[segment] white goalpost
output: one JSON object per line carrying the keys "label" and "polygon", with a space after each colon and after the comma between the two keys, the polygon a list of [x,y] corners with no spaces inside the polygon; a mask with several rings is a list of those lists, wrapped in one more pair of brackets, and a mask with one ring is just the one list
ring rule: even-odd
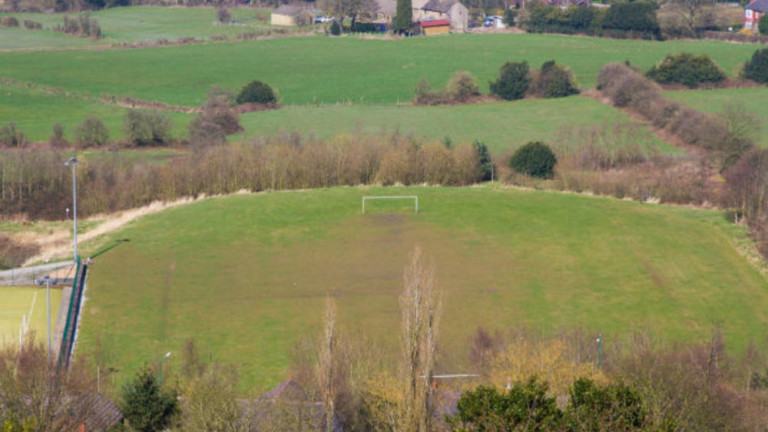
{"label": "white goalpost", "polygon": [[419,209],[418,196],[366,196],[362,198],[362,213],[365,214],[366,212],[366,200],[386,200],[405,199],[414,201],[414,211],[418,214]]}

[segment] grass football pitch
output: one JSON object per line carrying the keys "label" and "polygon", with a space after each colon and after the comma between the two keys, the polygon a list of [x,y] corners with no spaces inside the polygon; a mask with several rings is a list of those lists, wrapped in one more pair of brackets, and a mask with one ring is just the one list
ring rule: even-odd
{"label": "grass football pitch", "polygon": [[[662,343],[704,341],[720,325],[731,353],[742,353],[750,340],[764,341],[766,334],[766,281],[732,245],[746,238],[745,230],[726,221],[723,213],[568,194],[487,187],[465,188],[410,187],[406,188],[340,188],[233,196],[208,200],[144,217],[112,236],[131,240],[101,256],[89,277],[89,294],[83,317],[80,342],[86,354],[98,350],[102,362],[129,372],[169,351],[179,352],[187,338],[194,338],[203,352],[239,367],[245,390],[263,389],[285,379],[292,347],[300,337],[317,334],[327,293],[338,298],[339,324],[344,331],[362,331],[381,343],[395,359],[399,320],[397,298],[402,288],[402,271],[415,244],[433,261],[439,283],[445,291],[445,311],[441,326],[441,342],[446,358],[456,365],[467,359],[466,340],[478,326],[499,330],[520,326],[544,333],[576,328],[603,334],[606,341],[625,341],[636,330],[648,331]],[[366,215],[359,213],[363,195],[419,195],[420,213],[413,214],[411,202],[371,202]]]}

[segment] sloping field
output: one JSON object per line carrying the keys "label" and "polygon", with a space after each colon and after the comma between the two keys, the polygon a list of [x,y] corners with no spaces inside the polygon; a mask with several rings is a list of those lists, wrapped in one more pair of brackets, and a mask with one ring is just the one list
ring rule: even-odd
{"label": "sloping field", "polygon": [[253,79],[261,79],[279,90],[282,102],[288,104],[344,103],[377,104],[409,101],[419,80],[426,77],[434,86],[443,86],[455,71],[467,70],[476,76],[484,92],[488,90],[488,81],[495,78],[503,62],[527,60],[535,69],[548,60],[554,60],[572,69],[581,86],[593,88],[598,70],[607,63],[630,61],[633,65],[646,69],[669,54],[683,51],[709,54],[729,75],[741,63],[749,58],[760,45],[732,44],[715,41],[677,41],[659,42],[592,38],[555,35],[519,34],[477,35],[470,34],[436,38],[408,38],[397,40],[318,37],[298,37],[237,43],[214,43],[126,50],[34,52],[0,52],[0,78],[9,78],[91,95],[113,94],[183,106],[199,106],[210,88],[216,85],[236,91]]}
{"label": "sloping field", "polygon": [[763,87],[755,88],[724,89],[706,90],[695,90],[666,92],[665,96],[698,110],[705,112],[716,113],[722,113],[727,105],[740,105],[747,111],[751,113],[757,118],[758,122],[751,125],[756,143],[761,146],[768,147],[768,89]]}
{"label": "sloping field", "polygon": [[[41,288],[23,287],[0,287],[0,346],[19,343],[19,332],[23,316],[30,320],[28,330],[35,333],[35,341],[46,343],[47,339],[46,296],[46,287]],[[51,289],[51,331],[54,333],[62,294],[61,289]]]}
{"label": "sloping field", "polygon": [[[720,212],[669,207],[576,195],[486,187],[466,188],[406,188],[344,188],[234,196],[207,200],[142,218],[105,240],[130,239],[98,258],[92,267],[80,341],[85,354],[98,354],[103,364],[130,372],[168,351],[179,352],[187,338],[195,338],[203,353],[210,352],[217,360],[238,364],[247,390],[267,387],[285,378],[290,349],[299,337],[317,332],[327,292],[337,297],[340,327],[373,335],[396,356],[399,320],[397,299],[402,287],[402,271],[415,244],[433,261],[439,281],[445,291],[445,310],[440,336],[447,357],[460,364],[466,357],[466,338],[480,325],[493,330],[522,325],[545,332],[577,327],[589,332],[602,332],[607,343],[628,337],[633,331],[648,330],[665,342],[705,340],[716,325],[722,326],[730,350],[741,352],[750,340],[765,341],[767,282],[730,243],[745,236],[743,229],[728,223]],[[359,213],[362,195],[419,195],[420,212],[414,215],[409,202],[369,203],[369,215]]]}

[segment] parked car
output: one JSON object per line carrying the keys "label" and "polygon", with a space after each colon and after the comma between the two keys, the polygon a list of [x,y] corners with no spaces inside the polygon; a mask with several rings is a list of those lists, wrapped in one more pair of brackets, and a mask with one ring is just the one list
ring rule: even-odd
{"label": "parked car", "polygon": [[327,23],[333,21],[333,17],[327,16],[318,15],[316,16],[315,17],[315,23]]}
{"label": "parked car", "polygon": [[487,17],[486,17],[484,21],[483,22],[483,26],[486,27],[498,28],[502,28],[506,27],[505,23],[504,22],[503,17],[496,15],[492,15]]}

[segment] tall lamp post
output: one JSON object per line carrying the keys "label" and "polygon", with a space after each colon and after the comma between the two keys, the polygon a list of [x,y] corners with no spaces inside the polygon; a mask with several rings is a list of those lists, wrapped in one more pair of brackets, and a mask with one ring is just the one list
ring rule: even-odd
{"label": "tall lamp post", "polygon": [[77,192],[76,181],[76,165],[80,163],[80,162],[77,158],[73,156],[63,164],[66,166],[72,166],[73,188],[73,229],[74,243],[73,250],[74,262],[77,262],[78,253],[77,248],[77,197],[76,190]]}
{"label": "tall lamp post", "polygon": [[171,356],[171,352],[167,352],[163,357],[161,357],[159,361],[158,376],[159,385],[161,386],[162,384],[162,365],[163,361]]}

